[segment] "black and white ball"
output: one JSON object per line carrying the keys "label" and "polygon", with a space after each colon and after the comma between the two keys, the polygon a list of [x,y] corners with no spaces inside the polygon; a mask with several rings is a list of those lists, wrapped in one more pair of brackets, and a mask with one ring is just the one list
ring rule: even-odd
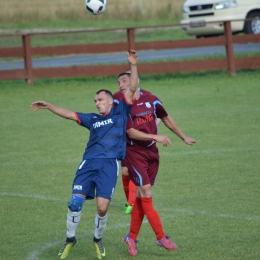
{"label": "black and white ball", "polygon": [[86,8],[91,14],[96,15],[103,13],[105,11],[106,7],[107,0],[85,0],[85,6]]}

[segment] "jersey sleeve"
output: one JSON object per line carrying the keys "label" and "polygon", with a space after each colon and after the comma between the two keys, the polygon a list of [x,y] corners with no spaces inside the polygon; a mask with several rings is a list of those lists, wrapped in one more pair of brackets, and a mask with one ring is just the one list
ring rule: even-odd
{"label": "jersey sleeve", "polygon": [[159,118],[163,118],[167,116],[168,116],[168,114],[165,109],[161,101],[160,100],[160,99],[153,95],[154,97],[153,106],[154,104],[156,116]]}
{"label": "jersey sleeve", "polygon": [[93,118],[93,114],[87,114],[78,112],[74,112],[74,113],[77,118],[77,123],[82,126],[88,128],[86,129],[90,129],[91,123],[91,119]]}
{"label": "jersey sleeve", "polygon": [[156,114],[158,118],[163,118],[167,116],[168,116],[168,114],[164,108],[162,104],[159,100],[156,100],[155,102]]}

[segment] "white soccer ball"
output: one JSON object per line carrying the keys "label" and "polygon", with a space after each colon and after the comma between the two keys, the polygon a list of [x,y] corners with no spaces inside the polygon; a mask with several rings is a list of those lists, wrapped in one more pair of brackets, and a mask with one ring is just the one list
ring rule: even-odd
{"label": "white soccer ball", "polygon": [[85,0],[85,6],[86,8],[91,14],[96,15],[100,14],[104,12],[106,8],[106,4],[107,0]]}

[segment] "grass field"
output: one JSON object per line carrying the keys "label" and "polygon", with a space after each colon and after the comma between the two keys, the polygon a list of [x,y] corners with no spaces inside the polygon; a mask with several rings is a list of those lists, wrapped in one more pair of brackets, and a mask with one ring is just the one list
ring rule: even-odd
{"label": "grass field", "polygon": [[[162,125],[159,130],[161,134],[166,134],[172,139],[172,145],[166,148],[158,144],[161,157],[161,163],[156,185],[153,189],[155,207],[159,212],[166,232],[180,248],[175,252],[168,252],[156,246],[153,232],[145,219],[139,236],[138,253],[137,259],[216,260],[259,259],[260,251],[260,178],[259,174],[260,136],[259,130],[260,122],[260,70],[253,71],[239,71],[236,77],[230,77],[224,72],[158,75],[141,75],[141,87],[149,90],[159,96],[167,110],[185,134],[196,139],[198,143],[193,147],[187,146]],[[114,92],[118,89],[115,78],[105,78],[36,80],[33,88],[22,81],[0,81],[0,142],[0,169],[1,175],[0,198],[1,208],[0,212],[1,228],[0,259],[43,260],[57,259],[57,254],[65,238],[65,228],[67,205],[71,192],[71,184],[88,139],[88,131],[74,123],[60,118],[47,111],[32,112],[29,108],[32,101],[43,99],[74,111],[95,112],[93,98],[96,90],[105,87]],[[125,201],[120,176],[117,188],[110,207],[108,226],[103,239],[107,253],[106,259],[131,259],[121,238],[128,232],[130,217],[122,212]],[[95,201],[84,203],[81,222],[77,234],[78,242],[68,259],[96,259],[92,241],[95,212]]]}

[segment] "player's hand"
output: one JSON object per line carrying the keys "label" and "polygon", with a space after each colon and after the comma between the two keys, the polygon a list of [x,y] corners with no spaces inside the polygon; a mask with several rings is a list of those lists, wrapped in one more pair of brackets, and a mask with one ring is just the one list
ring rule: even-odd
{"label": "player's hand", "polygon": [[160,135],[156,135],[155,137],[155,141],[163,144],[163,146],[167,146],[172,144],[171,143],[170,139],[166,136]]}
{"label": "player's hand", "polygon": [[196,143],[196,140],[192,138],[188,137],[185,137],[184,140],[185,143],[189,145],[192,145]]}
{"label": "player's hand", "polygon": [[48,104],[50,104],[44,101],[35,101],[37,102],[33,102],[30,107],[31,109],[31,110],[35,111],[39,109],[44,109],[48,108]]}
{"label": "player's hand", "polygon": [[131,65],[136,65],[138,60],[138,56],[135,50],[130,49],[127,54],[128,54],[128,60]]}

